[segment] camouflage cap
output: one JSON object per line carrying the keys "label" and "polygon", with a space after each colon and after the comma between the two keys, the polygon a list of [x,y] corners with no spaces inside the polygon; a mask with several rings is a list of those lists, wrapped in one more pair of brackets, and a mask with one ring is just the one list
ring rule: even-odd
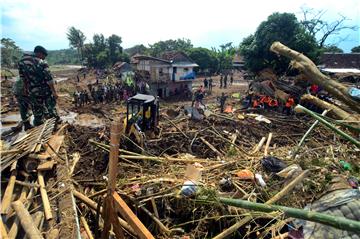
{"label": "camouflage cap", "polygon": [[34,48],[34,53],[43,53],[46,57],[48,54],[47,50],[43,47],[39,45]]}

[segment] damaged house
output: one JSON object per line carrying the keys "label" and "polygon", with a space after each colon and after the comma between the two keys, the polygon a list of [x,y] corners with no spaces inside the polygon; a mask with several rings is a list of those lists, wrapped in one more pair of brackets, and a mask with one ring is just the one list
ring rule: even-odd
{"label": "damaged house", "polygon": [[166,98],[186,92],[191,92],[192,88],[192,83],[196,76],[193,69],[199,66],[183,52],[175,51],[177,52],[166,52],[160,58],[143,55],[134,55],[131,62],[134,70],[136,70],[142,74],[144,79],[150,85],[150,93],[158,96],[162,98]]}

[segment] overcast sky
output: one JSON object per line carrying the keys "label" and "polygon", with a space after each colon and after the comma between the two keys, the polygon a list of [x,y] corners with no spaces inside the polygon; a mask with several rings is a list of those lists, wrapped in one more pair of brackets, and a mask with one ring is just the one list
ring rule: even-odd
{"label": "overcast sky", "polygon": [[[304,6],[320,10],[327,10],[323,20],[332,21],[339,19],[339,13],[352,20],[347,24],[360,26],[360,0],[277,0],[269,1],[251,0],[247,1],[233,0],[180,0],[176,1],[168,0],[100,0],[87,1],[65,0],[58,1],[46,0],[2,0],[1,9],[1,19],[2,37],[11,38],[24,50],[32,50],[35,45],[41,45],[51,50],[69,48],[69,43],[66,37],[67,29],[72,26],[82,31],[87,37],[87,43],[95,33],[102,33],[107,37],[112,34],[121,35],[123,42],[122,47],[127,48],[137,44],[147,45],[161,40],[184,38],[190,39],[195,46],[212,47],[217,47],[221,44],[231,42],[235,45],[239,44],[243,38],[256,31],[257,26],[273,12],[294,12],[300,19],[301,15],[300,7]],[[341,42],[338,46],[347,52],[354,46],[360,45],[360,31],[343,31],[340,36],[333,37],[329,43],[338,43],[340,37],[347,37],[346,41]]]}

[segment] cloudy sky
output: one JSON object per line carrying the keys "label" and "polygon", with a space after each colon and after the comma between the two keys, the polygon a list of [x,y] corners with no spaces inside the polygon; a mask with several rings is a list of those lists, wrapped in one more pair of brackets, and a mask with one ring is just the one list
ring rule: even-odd
{"label": "cloudy sky", "polygon": [[[136,0],[95,0],[91,1],[69,0],[2,0],[1,9],[1,23],[2,37],[11,38],[24,50],[32,50],[34,46],[40,44],[51,50],[68,48],[69,44],[65,34],[71,25],[83,31],[89,42],[95,33],[102,33],[107,37],[113,33],[122,37],[124,48],[130,47],[136,44],[149,44],[162,40],[181,38],[189,38],[195,46],[212,47],[217,47],[222,43],[232,42],[237,46],[245,36],[255,32],[258,25],[274,12],[294,12],[299,18],[302,16],[300,8],[304,6],[320,10],[325,10],[324,19],[330,22],[339,19],[339,13],[350,19],[346,24],[360,26],[360,0],[277,0],[269,1],[251,0],[247,1],[233,0]],[[347,52],[354,46],[360,45],[360,31],[344,31],[338,36],[333,37],[328,43],[334,43]],[[339,38],[347,39],[339,44]]]}

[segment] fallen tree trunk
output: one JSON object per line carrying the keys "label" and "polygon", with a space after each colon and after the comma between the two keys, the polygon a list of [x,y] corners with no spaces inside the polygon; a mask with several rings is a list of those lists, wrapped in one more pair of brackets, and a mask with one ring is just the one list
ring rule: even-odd
{"label": "fallen tree trunk", "polygon": [[350,114],[342,109],[334,105],[320,99],[314,96],[309,94],[306,94],[301,97],[302,102],[303,101],[309,102],[320,108],[324,109],[332,110],[328,113],[330,114],[336,118],[339,119],[343,120],[356,121],[360,121],[360,118],[359,118],[354,115]]}
{"label": "fallen tree trunk", "polygon": [[309,81],[320,86],[335,97],[350,107],[350,108],[360,114],[360,106],[359,102],[354,99],[350,96],[348,92],[348,88],[342,84],[322,74],[313,62],[309,58],[302,54],[287,47],[279,42],[275,42],[271,45],[270,50],[280,55],[282,55],[292,60],[291,65],[302,72],[307,76]]}

